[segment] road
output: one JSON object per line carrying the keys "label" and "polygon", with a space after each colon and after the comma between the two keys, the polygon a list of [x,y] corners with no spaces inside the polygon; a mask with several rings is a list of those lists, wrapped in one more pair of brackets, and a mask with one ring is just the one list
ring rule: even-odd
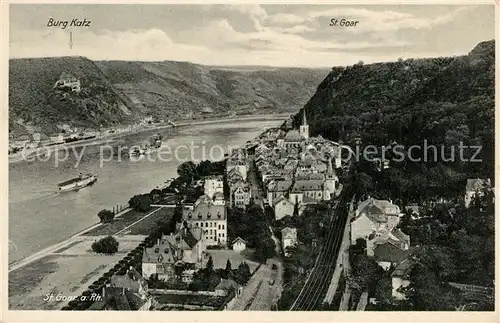
{"label": "road", "polygon": [[251,193],[254,200],[254,203],[259,205],[260,207],[264,209],[263,201],[264,195],[264,194],[259,184],[260,184],[257,178],[256,168],[255,166],[254,159],[254,155],[250,155],[248,156],[249,166],[249,170],[247,176],[247,181],[249,178],[249,181],[251,189]]}
{"label": "road", "polygon": [[344,233],[343,231],[348,217],[348,202],[351,196],[351,185],[347,184],[344,188],[339,198],[339,202],[333,210],[329,229],[329,233],[323,245],[315,265],[299,295],[290,310],[295,311],[308,311],[313,310],[322,304],[328,289],[334,272],[338,254]]}
{"label": "road", "polygon": [[[230,310],[235,311],[255,310],[256,311],[269,311],[278,300],[281,294],[282,267],[280,262],[274,259],[269,259],[266,264],[262,264],[258,270],[252,276],[245,287],[244,287],[242,295],[238,298]],[[277,264],[277,269],[272,269],[273,264]]]}
{"label": "road", "polygon": [[[281,244],[274,234],[266,216],[265,218],[272,238],[275,244],[276,257],[267,261],[266,264],[262,264],[260,268],[251,278],[244,289],[243,294],[235,303],[232,310],[271,310],[272,306],[277,303],[281,295],[282,285],[283,267],[281,261]],[[249,171],[247,177],[252,191],[252,195],[255,204],[259,205],[265,212],[263,201],[264,194],[259,184],[257,177],[253,156],[249,156]],[[273,264],[276,265],[276,269],[272,269]]]}

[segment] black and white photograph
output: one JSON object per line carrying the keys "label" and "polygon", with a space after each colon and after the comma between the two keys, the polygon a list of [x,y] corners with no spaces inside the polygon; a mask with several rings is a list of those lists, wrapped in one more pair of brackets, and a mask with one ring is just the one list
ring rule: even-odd
{"label": "black and white photograph", "polygon": [[2,221],[4,251],[6,307],[10,313],[25,311],[237,311],[404,312],[495,312],[495,23],[496,3],[456,4],[365,4],[291,3],[138,3],[124,4],[30,3],[1,5],[8,13],[5,67],[5,128],[8,153],[2,194],[6,205]]}

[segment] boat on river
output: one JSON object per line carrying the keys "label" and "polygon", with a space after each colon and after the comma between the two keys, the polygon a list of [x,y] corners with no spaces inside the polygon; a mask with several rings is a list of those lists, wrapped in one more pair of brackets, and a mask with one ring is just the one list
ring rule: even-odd
{"label": "boat on river", "polygon": [[76,191],[84,187],[89,186],[93,184],[97,181],[97,175],[89,173],[87,174],[80,173],[79,176],[66,181],[62,182],[57,185],[58,189],[59,192]]}

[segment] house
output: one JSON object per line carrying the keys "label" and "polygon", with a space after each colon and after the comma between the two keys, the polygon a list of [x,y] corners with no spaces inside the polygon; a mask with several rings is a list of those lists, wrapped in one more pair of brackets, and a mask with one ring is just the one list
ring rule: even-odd
{"label": "house", "polygon": [[240,171],[236,168],[232,168],[227,174],[227,180],[229,184],[230,185],[238,181],[245,181],[244,177],[243,176]]}
{"label": "house", "polygon": [[141,297],[137,294],[122,287],[103,287],[101,298],[93,303],[87,310],[94,311],[104,310],[109,311],[149,311],[152,305],[152,297],[149,296]]}
{"label": "house", "polygon": [[467,180],[465,196],[464,201],[465,199],[465,207],[469,207],[475,196],[477,196],[481,197],[484,195],[484,191],[490,189],[491,189],[491,183],[490,179],[482,179],[476,178],[478,179],[469,179]]}
{"label": "house", "polygon": [[275,219],[278,220],[282,219],[284,217],[289,216],[293,216],[295,207],[293,203],[288,199],[284,196],[281,196],[275,200],[273,204],[273,207],[275,215]]}
{"label": "house", "polygon": [[403,232],[399,228],[395,228],[391,231],[381,230],[372,232],[366,239],[366,252],[368,256],[374,256],[374,251],[378,244],[379,245],[389,243],[402,250],[409,250],[410,244],[410,237]]}
{"label": "house", "polygon": [[226,205],[215,204],[211,199],[204,196],[201,196],[195,203],[192,208],[188,207],[184,207],[183,212],[183,221],[186,221],[190,227],[200,227],[204,232],[204,240],[207,245],[225,245],[227,242],[227,220]]}
{"label": "house", "polygon": [[301,216],[307,208],[308,206],[317,204],[317,201],[309,197],[303,197],[302,201],[299,205],[298,210],[298,215]]}
{"label": "house", "polygon": [[152,304],[152,298],[148,294],[148,289],[146,280],[132,267],[127,271],[125,275],[113,275],[110,280],[110,281],[103,289],[101,298],[92,304],[89,310],[131,310],[148,311]]}
{"label": "house", "polygon": [[193,281],[194,273],[197,271],[194,269],[189,269],[182,271],[181,277],[181,281],[188,284],[192,282]]}
{"label": "house", "polygon": [[394,266],[400,263],[409,257],[410,253],[409,248],[406,244],[396,241],[392,239],[388,239],[385,241],[381,241],[374,246],[373,250],[373,254],[374,260],[385,270],[389,270],[394,264]]}
{"label": "house", "polygon": [[251,191],[248,185],[244,186],[239,185],[235,187],[231,194],[232,205],[235,207],[243,208],[248,205],[250,204],[251,195]]}
{"label": "house", "polygon": [[296,180],[291,190],[290,195],[290,200],[295,204],[300,204],[304,197],[309,197],[317,201],[323,200],[323,192],[324,194],[323,185],[323,180]]}
{"label": "house", "polygon": [[247,179],[247,155],[246,150],[242,149],[236,149],[228,159],[226,163],[226,174],[230,174],[231,171],[236,170],[237,170],[242,179],[245,180]]}
{"label": "house", "polygon": [[290,180],[282,180],[278,181],[272,181],[268,184],[267,191],[267,195],[268,203],[273,206],[273,203],[274,199],[278,198],[278,197],[286,195],[290,189],[292,185],[293,182]]}
{"label": "house", "polygon": [[308,174],[301,170],[297,172],[298,175],[290,193],[290,202],[297,204],[301,204],[304,198],[310,198],[319,202],[323,200],[328,201],[335,195],[337,185],[339,180],[338,179],[333,168],[331,159],[328,159],[328,164],[326,173],[322,174],[316,173]]}
{"label": "house", "polygon": [[168,280],[174,278],[185,269],[201,268],[203,264],[203,260],[206,250],[206,246],[204,238],[204,231],[200,228],[192,228],[188,227],[188,223],[184,223],[182,228],[180,228],[176,234],[171,233],[169,236],[162,236],[152,248],[145,248],[143,253],[142,266],[142,271],[143,275],[146,279],[154,275],[161,279]]}
{"label": "house", "polygon": [[246,249],[246,241],[239,237],[237,237],[232,243],[232,248],[235,252],[236,251],[240,252]]}
{"label": "house", "polygon": [[374,232],[386,231],[389,232],[395,228],[399,222],[402,214],[398,206],[389,201],[383,200],[377,200],[369,197],[368,199],[360,203],[356,209],[354,218],[351,223],[351,243],[356,244],[356,239],[365,239]]}
{"label": "house", "polygon": [[122,287],[135,293],[142,295],[147,293],[148,289],[147,281],[144,278],[136,269],[130,266],[125,275],[118,275],[116,274],[111,277],[108,285],[111,287]]}
{"label": "house", "polygon": [[281,232],[282,236],[282,246],[285,256],[288,256],[289,254],[286,249],[289,247],[295,246],[297,243],[297,230],[298,229],[289,227],[284,227]]}
{"label": "house", "polygon": [[392,296],[397,300],[405,300],[406,296],[402,290],[402,288],[407,287],[410,283],[409,277],[411,268],[416,263],[410,258],[402,261],[395,269],[391,274],[392,286]]}
{"label": "house", "polygon": [[212,202],[214,205],[218,205],[223,206],[225,205],[225,201],[224,194],[221,192],[217,192],[213,194]]}
{"label": "house", "polygon": [[297,153],[302,149],[303,143],[303,138],[297,130],[290,130],[286,135],[284,138],[284,145],[288,152],[292,152],[292,151]]}
{"label": "house", "polygon": [[205,177],[204,188],[205,195],[209,196],[211,199],[215,193],[219,192],[223,193],[223,176],[221,175],[211,175],[213,176],[209,176]]}
{"label": "house", "polygon": [[240,294],[241,296],[242,288],[237,282],[236,282],[232,279],[221,279],[221,282],[216,286],[214,290],[216,295],[219,296],[225,296],[229,294],[231,290],[235,292],[237,298]]}

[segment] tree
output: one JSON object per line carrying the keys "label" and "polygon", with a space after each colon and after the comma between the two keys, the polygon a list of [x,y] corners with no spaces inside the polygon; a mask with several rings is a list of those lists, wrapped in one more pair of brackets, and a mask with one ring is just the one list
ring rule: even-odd
{"label": "tree", "polygon": [[225,270],[226,274],[229,274],[230,273],[232,269],[231,268],[231,263],[229,259],[228,259],[226,263],[226,267]]}
{"label": "tree", "polygon": [[118,250],[119,243],[115,238],[111,236],[106,236],[108,237],[103,238],[98,241],[94,242],[91,247],[93,251],[97,253],[108,254],[113,254],[117,252]]}
{"label": "tree", "polygon": [[103,209],[98,213],[98,217],[99,217],[101,223],[107,223],[112,222],[114,218],[114,214],[113,212],[109,210]]}
{"label": "tree", "polygon": [[246,285],[251,276],[251,274],[249,266],[244,260],[243,262],[239,264],[238,268],[233,271],[233,277],[236,282],[241,285]]}
{"label": "tree", "polygon": [[440,310],[454,310],[456,305],[461,303],[460,300],[459,295],[443,284],[435,273],[425,266],[417,263],[410,271],[410,284],[404,289],[409,301],[412,305],[413,310],[433,311]]}
{"label": "tree", "polygon": [[214,265],[212,256],[210,255],[208,260],[207,263],[206,268],[208,273],[212,273],[214,270]]}
{"label": "tree", "polygon": [[132,197],[129,201],[129,206],[133,209],[138,212],[146,212],[150,210],[151,208],[151,199],[149,195],[150,194],[144,194],[142,195],[136,195]]}
{"label": "tree", "polygon": [[256,259],[260,262],[263,263],[268,259],[273,257],[276,255],[275,248],[275,243],[273,239],[266,235],[262,235],[258,241],[260,241],[257,246],[256,248],[255,255]]}
{"label": "tree", "polygon": [[160,200],[162,195],[162,191],[158,189],[154,189],[150,192],[149,196],[150,195],[152,202],[156,203]]}
{"label": "tree", "polygon": [[180,177],[185,179],[187,183],[191,183],[192,179],[197,175],[196,172],[196,166],[192,161],[188,161],[179,165],[177,169],[177,172]]}

